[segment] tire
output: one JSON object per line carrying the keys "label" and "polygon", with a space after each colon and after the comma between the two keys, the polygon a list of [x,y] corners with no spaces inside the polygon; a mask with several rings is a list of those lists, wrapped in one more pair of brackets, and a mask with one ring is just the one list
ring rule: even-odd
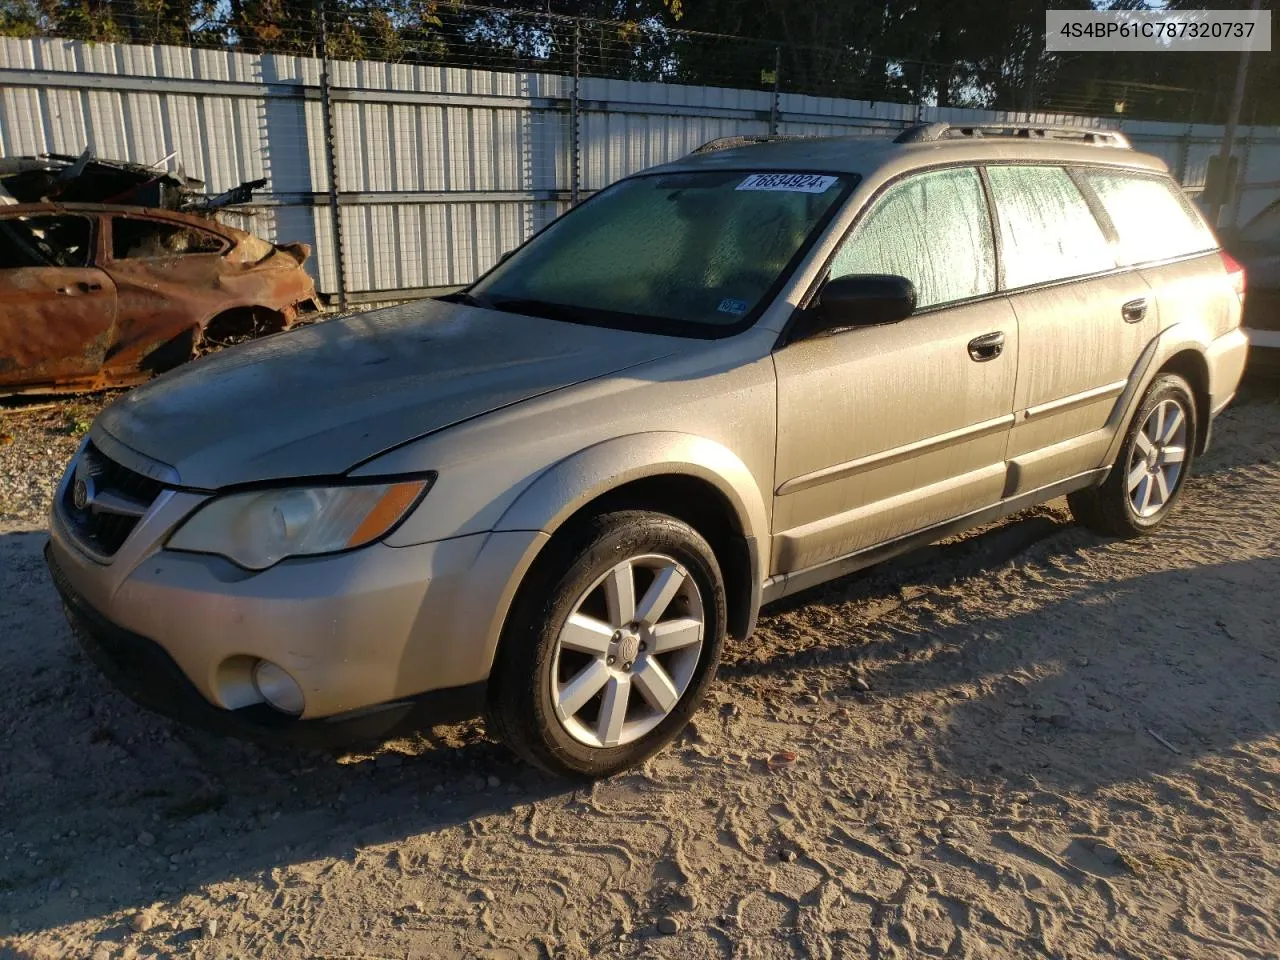
{"label": "tire", "polygon": [[[1069,494],[1068,504],[1076,520],[1089,529],[1102,535],[1131,538],[1151,533],[1162,524],[1173,510],[1192,467],[1198,423],[1195,401],[1189,384],[1179,375],[1164,374],[1152,383],[1127,430],[1118,456],[1105,481],[1099,486]],[[1175,409],[1181,418],[1171,423]],[[1173,459],[1179,450],[1181,459]]]}
{"label": "tire", "polygon": [[[682,730],[713,683],[726,636],[726,602],[722,576],[711,547],[692,527],[669,516],[639,510],[602,514],[555,537],[520,587],[507,620],[489,683],[487,721],[490,731],[522,758],[555,774],[600,778],[636,764],[660,750]],[[631,582],[634,601],[628,606],[625,583]],[[641,621],[635,630],[623,625]]]}

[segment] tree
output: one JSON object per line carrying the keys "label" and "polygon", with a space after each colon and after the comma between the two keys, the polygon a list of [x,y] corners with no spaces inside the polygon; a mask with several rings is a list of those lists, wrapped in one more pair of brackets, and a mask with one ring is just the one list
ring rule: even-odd
{"label": "tree", "polygon": [[217,0],[0,0],[0,33],[29,36],[54,35],[90,41],[113,42],[188,44],[223,43],[222,25],[215,16]]}

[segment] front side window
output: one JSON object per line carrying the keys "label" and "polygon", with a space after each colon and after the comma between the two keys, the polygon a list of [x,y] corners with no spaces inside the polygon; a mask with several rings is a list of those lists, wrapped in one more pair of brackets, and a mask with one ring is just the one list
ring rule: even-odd
{"label": "front side window", "polygon": [[852,185],[854,177],[816,174],[701,171],[640,176],[618,183],[553,224],[460,296],[481,306],[578,322],[705,337],[722,335],[749,324],[817,236]]}
{"label": "front side window", "polygon": [[1012,289],[1040,283],[1072,278],[1115,268],[1116,261],[1107,239],[1084,198],[1064,168],[1051,166],[995,166],[987,168],[999,225],[1006,287]]}
{"label": "front side window", "polygon": [[1118,172],[1086,169],[1082,176],[1096,194],[1118,234],[1121,264],[1128,265],[1165,259],[1215,249],[1216,242],[1211,232],[1176,186],[1166,179]]}
{"label": "front side window", "polygon": [[219,254],[227,248],[229,242],[215,234],[175,222],[127,217],[112,218],[112,255],[115,260],[168,258],[194,254]]}
{"label": "front side window", "polygon": [[955,168],[914,176],[888,189],[838,251],[831,265],[831,278],[854,274],[894,274],[911,280],[916,288],[918,309],[992,293],[996,287],[995,254],[989,216],[979,176],[973,168]]}
{"label": "front side window", "polygon": [[31,267],[85,267],[90,259],[91,223],[85,216],[20,216],[0,219],[0,269]]}

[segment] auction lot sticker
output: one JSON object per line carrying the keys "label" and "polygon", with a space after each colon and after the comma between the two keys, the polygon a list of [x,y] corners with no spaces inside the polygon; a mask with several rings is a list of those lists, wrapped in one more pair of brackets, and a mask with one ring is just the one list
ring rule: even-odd
{"label": "auction lot sticker", "polygon": [[813,193],[823,193],[838,181],[839,177],[809,174],[765,173],[750,174],[735,189],[739,191],[775,191]]}

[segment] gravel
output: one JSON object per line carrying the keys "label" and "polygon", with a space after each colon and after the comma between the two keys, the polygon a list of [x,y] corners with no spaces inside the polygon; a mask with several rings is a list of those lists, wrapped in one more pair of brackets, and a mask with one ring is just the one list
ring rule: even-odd
{"label": "gravel", "polygon": [[103,407],[118,395],[118,391],[85,397],[76,397],[57,400],[10,398],[0,401],[0,524],[22,527],[44,526],[55,488],[67,463],[71,459],[93,420]]}

